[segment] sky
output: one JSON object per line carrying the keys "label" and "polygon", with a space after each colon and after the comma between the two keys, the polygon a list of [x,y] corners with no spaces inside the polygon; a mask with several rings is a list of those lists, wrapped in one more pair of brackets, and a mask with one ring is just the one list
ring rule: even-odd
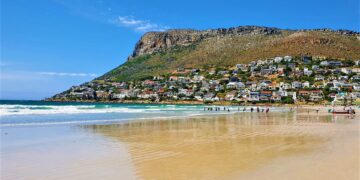
{"label": "sky", "polygon": [[344,29],[359,31],[359,0],[260,0],[244,1],[226,0],[222,1],[204,0],[184,0],[178,1],[158,0],[33,0],[1,0],[1,20],[0,99],[8,99],[39,100],[63,91],[74,85],[78,85],[91,80],[122,64],[132,52],[135,44],[144,33],[151,31],[162,31],[179,28],[196,29],[222,28],[246,25],[254,25],[274,27],[289,29],[304,29],[321,28]]}

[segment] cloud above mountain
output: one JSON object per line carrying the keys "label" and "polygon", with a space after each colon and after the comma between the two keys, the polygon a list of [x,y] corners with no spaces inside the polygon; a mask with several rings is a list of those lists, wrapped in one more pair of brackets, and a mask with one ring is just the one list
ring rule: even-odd
{"label": "cloud above mountain", "polygon": [[151,21],[145,20],[135,19],[134,17],[126,16],[119,16],[115,19],[110,20],[110,22],[119,26],[126,27],[130,28],[137,32],[141,32],[158,31],[164,31],[170,28],[167,26],[162,25],[150,22]]}

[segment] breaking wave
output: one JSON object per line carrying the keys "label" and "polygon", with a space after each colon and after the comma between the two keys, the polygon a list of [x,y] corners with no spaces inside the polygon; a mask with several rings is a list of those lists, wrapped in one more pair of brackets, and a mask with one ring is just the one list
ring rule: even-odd
{"label": "breaking wave", "polygon": [[[241,113],[243,108],[235,106],[226,107],[226,110],[216,111],[208,111],[206,106],[198,105],[178,105],[134,104],[113,104],[91,103],[66,103],[44,102],[37,101],[35,102],[0,103],[0,127],[38,125],[78,124],[87,124],[91,123],[95,124],[102,123],[109,123],[127,120],[148,119],[156,118],[159,119],[164,118],[197,116],[198,115],[222,114]],[[277,108],[271,107],[270,112],[283,111],[287,110],[283,108]],[[226,111],[228,107],[231,111],[230,112]],[[248,111],[251,109],[247,106]]]}

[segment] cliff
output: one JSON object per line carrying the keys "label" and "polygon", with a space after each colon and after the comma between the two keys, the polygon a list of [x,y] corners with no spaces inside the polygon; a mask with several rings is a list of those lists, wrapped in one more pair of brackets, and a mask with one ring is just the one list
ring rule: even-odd
{"label": "cliff", "polygon": [[130,59],[143,55],[147,54],[151,54],[165,50],[171,48],[175,46],[188,46],[192,44],[203,40],[212,37],[236,36],[249,35],[269,35],[280,34],[282,30],[275,28],[264,27],[254,26],[239,26],[241,27],[227,28],[229,29],[224,28],[205,30],[206,31],[190,30],[171,30],[164,32],[150,32],[145,34],[137,43],[132,54],[129,58]]}

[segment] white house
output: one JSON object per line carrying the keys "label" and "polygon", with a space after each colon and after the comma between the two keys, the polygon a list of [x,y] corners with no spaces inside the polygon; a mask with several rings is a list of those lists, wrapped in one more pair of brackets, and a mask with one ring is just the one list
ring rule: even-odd
{"label": "white house", "polygon": [[292,56],[284,56],[284,61],[288,62],[292,61]]}
{"label": "white house", "polygon": [[275,57],[274,60],[275,63],[280,63],[283,59],[283,57]]}
{"label": "white house", "polygon": [[304,81],[306,82],[302,83],[302,87],[305,88],[309,88],[310,87],[310,83],[308,81]]}

